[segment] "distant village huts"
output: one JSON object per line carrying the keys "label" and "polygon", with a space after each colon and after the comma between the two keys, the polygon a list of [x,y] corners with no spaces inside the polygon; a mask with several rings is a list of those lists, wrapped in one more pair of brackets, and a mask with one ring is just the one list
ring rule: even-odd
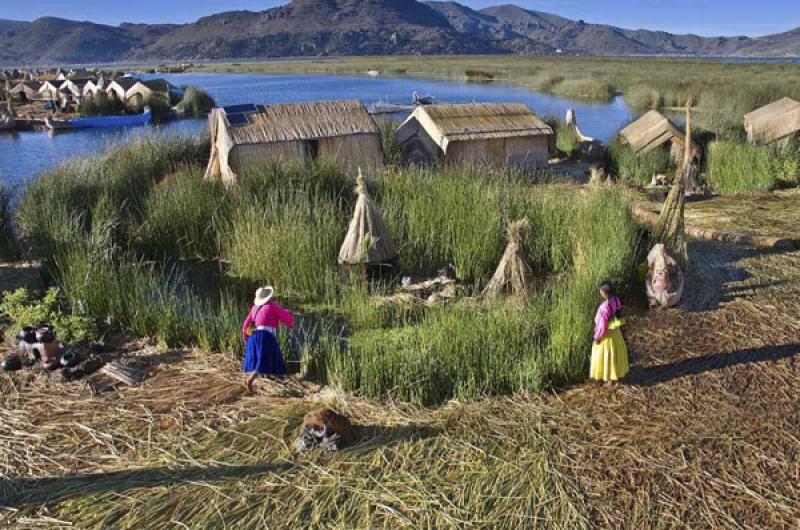
{"label": "distant village huts", "polygon": [[41,87],[40,83],[36,81],[23,81],[18,83],[11,89],[11,93],[14,98],[21,101],[31,101],[36,100],[39,96],[39,91]]}
{"label": "distant village huts", "polygon": [[[676,162],[682,161],[684,157],[685,133],[664,115],[652,109],[620,131],[620,137],[623,143],[631,147],[636,154],[644,154],[659,148],[669,148],[672,160]],[[693,159],[700,160],[701,150],[698,144],[692,140]]]}
{"label": "distant village huts", "polygon": [[213,109],[210,115],[211,145],[211,154],[205,177],[231,183],[247,167],[273,160],[304,160],[327,159],[351,169],[379,167],[383,164],[381,136],[378,127],[361,102],[354,100],[339,100],[271,105],[237,105]]}
{"label": "distant village huts", "polygon": [[41,85],[39,92],[39,98],[47,100],[55,100],[59,99],[60,95],[59,90],[63,82],[64,81],[50,80],[44,80]]}
{"label": "distant village huts", "polygon": [[182,97],[182,90],[163,79],[154,79],[150,80],[137,81],[127,90],[126,95],[127,101],[134,106],[140,106],[154,95],[156,95],[164,98],[166,102],[176,102]]}
{"label": "distant village huts", "polygon": [[774,102],[744,116],[744,126],[747,134],[748,142],[755,146],[787,143],[792,139],[800,136],[800,103],[788,97]]}
{"label": "distant village huts", "polygon": [[498,167],[521,168],[533,168],[545,166],[548,162],[549,146],[554,137],[554,131],[525,105],[513,103],[472,103],[468,104],[441,104],[417,107],[410,116],[396,131],[395,142],[400,150],[403,161],[416,164],[440,161],[473,164],[487,164]]}
{"label": "distant village huts", "polygon": [[97,94],[104,91],[108,84],[102,75],[97,79],[90,80],[84,85],[82,95],[84,99],[91,99],[97,96]]}
{"label": "distant village huts", "polygon": [[116,99],[122,102],[126,102],[128,98],[129,92],[137,82],[137,80],[133,78],[121,77],[111,81],[105,89],[109,97],[113,99]]}

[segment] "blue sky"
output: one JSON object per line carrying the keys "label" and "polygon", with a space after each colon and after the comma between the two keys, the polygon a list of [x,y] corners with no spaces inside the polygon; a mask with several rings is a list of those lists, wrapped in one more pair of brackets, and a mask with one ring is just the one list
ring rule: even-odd
{"label": "blue sky", "polygon": [[[800,26],[800,0],[552,0],[465,0],[461,2],[476,9],[504,3],[515,3],[525,8],[545,11],[575,19],[583,19],[588,22],[603,23],[634,29],[640,28],[664,30],[676,33],[694,33],[702,35],[761,35],[786,31]],[[42,16],[55,16],[79,20],[85,20],[116,25],[123,21],[142,22],[190,22],[202,16],[225,10],[239,9],[260,10],[289,2],[270,0],[138,0],[130,2],[115,2],[107,0],[38,0],[30,2],[18,0],[0,0],[0,19],[30,20]]]}

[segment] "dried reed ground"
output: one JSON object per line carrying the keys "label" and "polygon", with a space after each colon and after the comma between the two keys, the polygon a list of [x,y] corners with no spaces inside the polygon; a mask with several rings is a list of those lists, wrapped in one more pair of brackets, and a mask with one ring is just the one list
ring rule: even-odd
{"label": "dried reed ground", "polygon": [[[155,365],[153,376],[139,388],[106,389],[102,375],[90,382],[55,385],[30,375],[1,376],[0,481],[0,526],[23,528],[297,528],[429,527],[484,528],[797,528],[800,523],[800,406],[800,252],[780,252],[697,241],[689,248],[695,267],[688,303],[681,309],[630,316],[626,334],[634,356],[629,384],[616,389],[581,386],[541,398],[496,398],[477,403],[451,403],[434,411],[396,403],[375,403],[337,395],[297,381],[264,384],[256,398],[242,398],[236,363],[198,353],[142,351],[143,363]],[[332,404],[366,427],[361,444],[332,458],[318,453],[302,459],[291,454],[291,442],[304,412],[322,403]]]}

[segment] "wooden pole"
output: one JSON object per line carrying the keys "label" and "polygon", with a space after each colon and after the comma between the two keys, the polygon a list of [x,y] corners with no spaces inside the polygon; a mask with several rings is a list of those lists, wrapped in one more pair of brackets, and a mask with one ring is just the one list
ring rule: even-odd
{"label": "wooden pole", "polygon": [[657,224],[653,232],[654,238],[654,243],[663,243],[671,255],[673,255],[684,273],[688,272],[691,264],[689,258],[685,230],[685,203],[687,175],[692,169],[691,120],[691,112],[692,100],[690,96],[686,104],[686,131],[684,155],[683,161],[676,173],[672,187],[665,202]]}

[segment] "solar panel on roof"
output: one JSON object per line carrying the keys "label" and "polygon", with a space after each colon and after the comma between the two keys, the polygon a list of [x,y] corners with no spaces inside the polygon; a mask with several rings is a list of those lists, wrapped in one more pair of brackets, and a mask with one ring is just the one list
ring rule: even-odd
{"label": "solar panel on roof", "polygon": [[248,115],[244,113],[237,113],[233,114],[227,114],[226,118],[230,126],[234,126],[245,125],[249,124],[250,122]]}
{"label": "solar panel on roof", "polygon": [[223,108],[226,114],[237,114],[251,112],[257,112],[258,110],[257,105],[250,103],[246,104],[241,104],[225,106]]}

